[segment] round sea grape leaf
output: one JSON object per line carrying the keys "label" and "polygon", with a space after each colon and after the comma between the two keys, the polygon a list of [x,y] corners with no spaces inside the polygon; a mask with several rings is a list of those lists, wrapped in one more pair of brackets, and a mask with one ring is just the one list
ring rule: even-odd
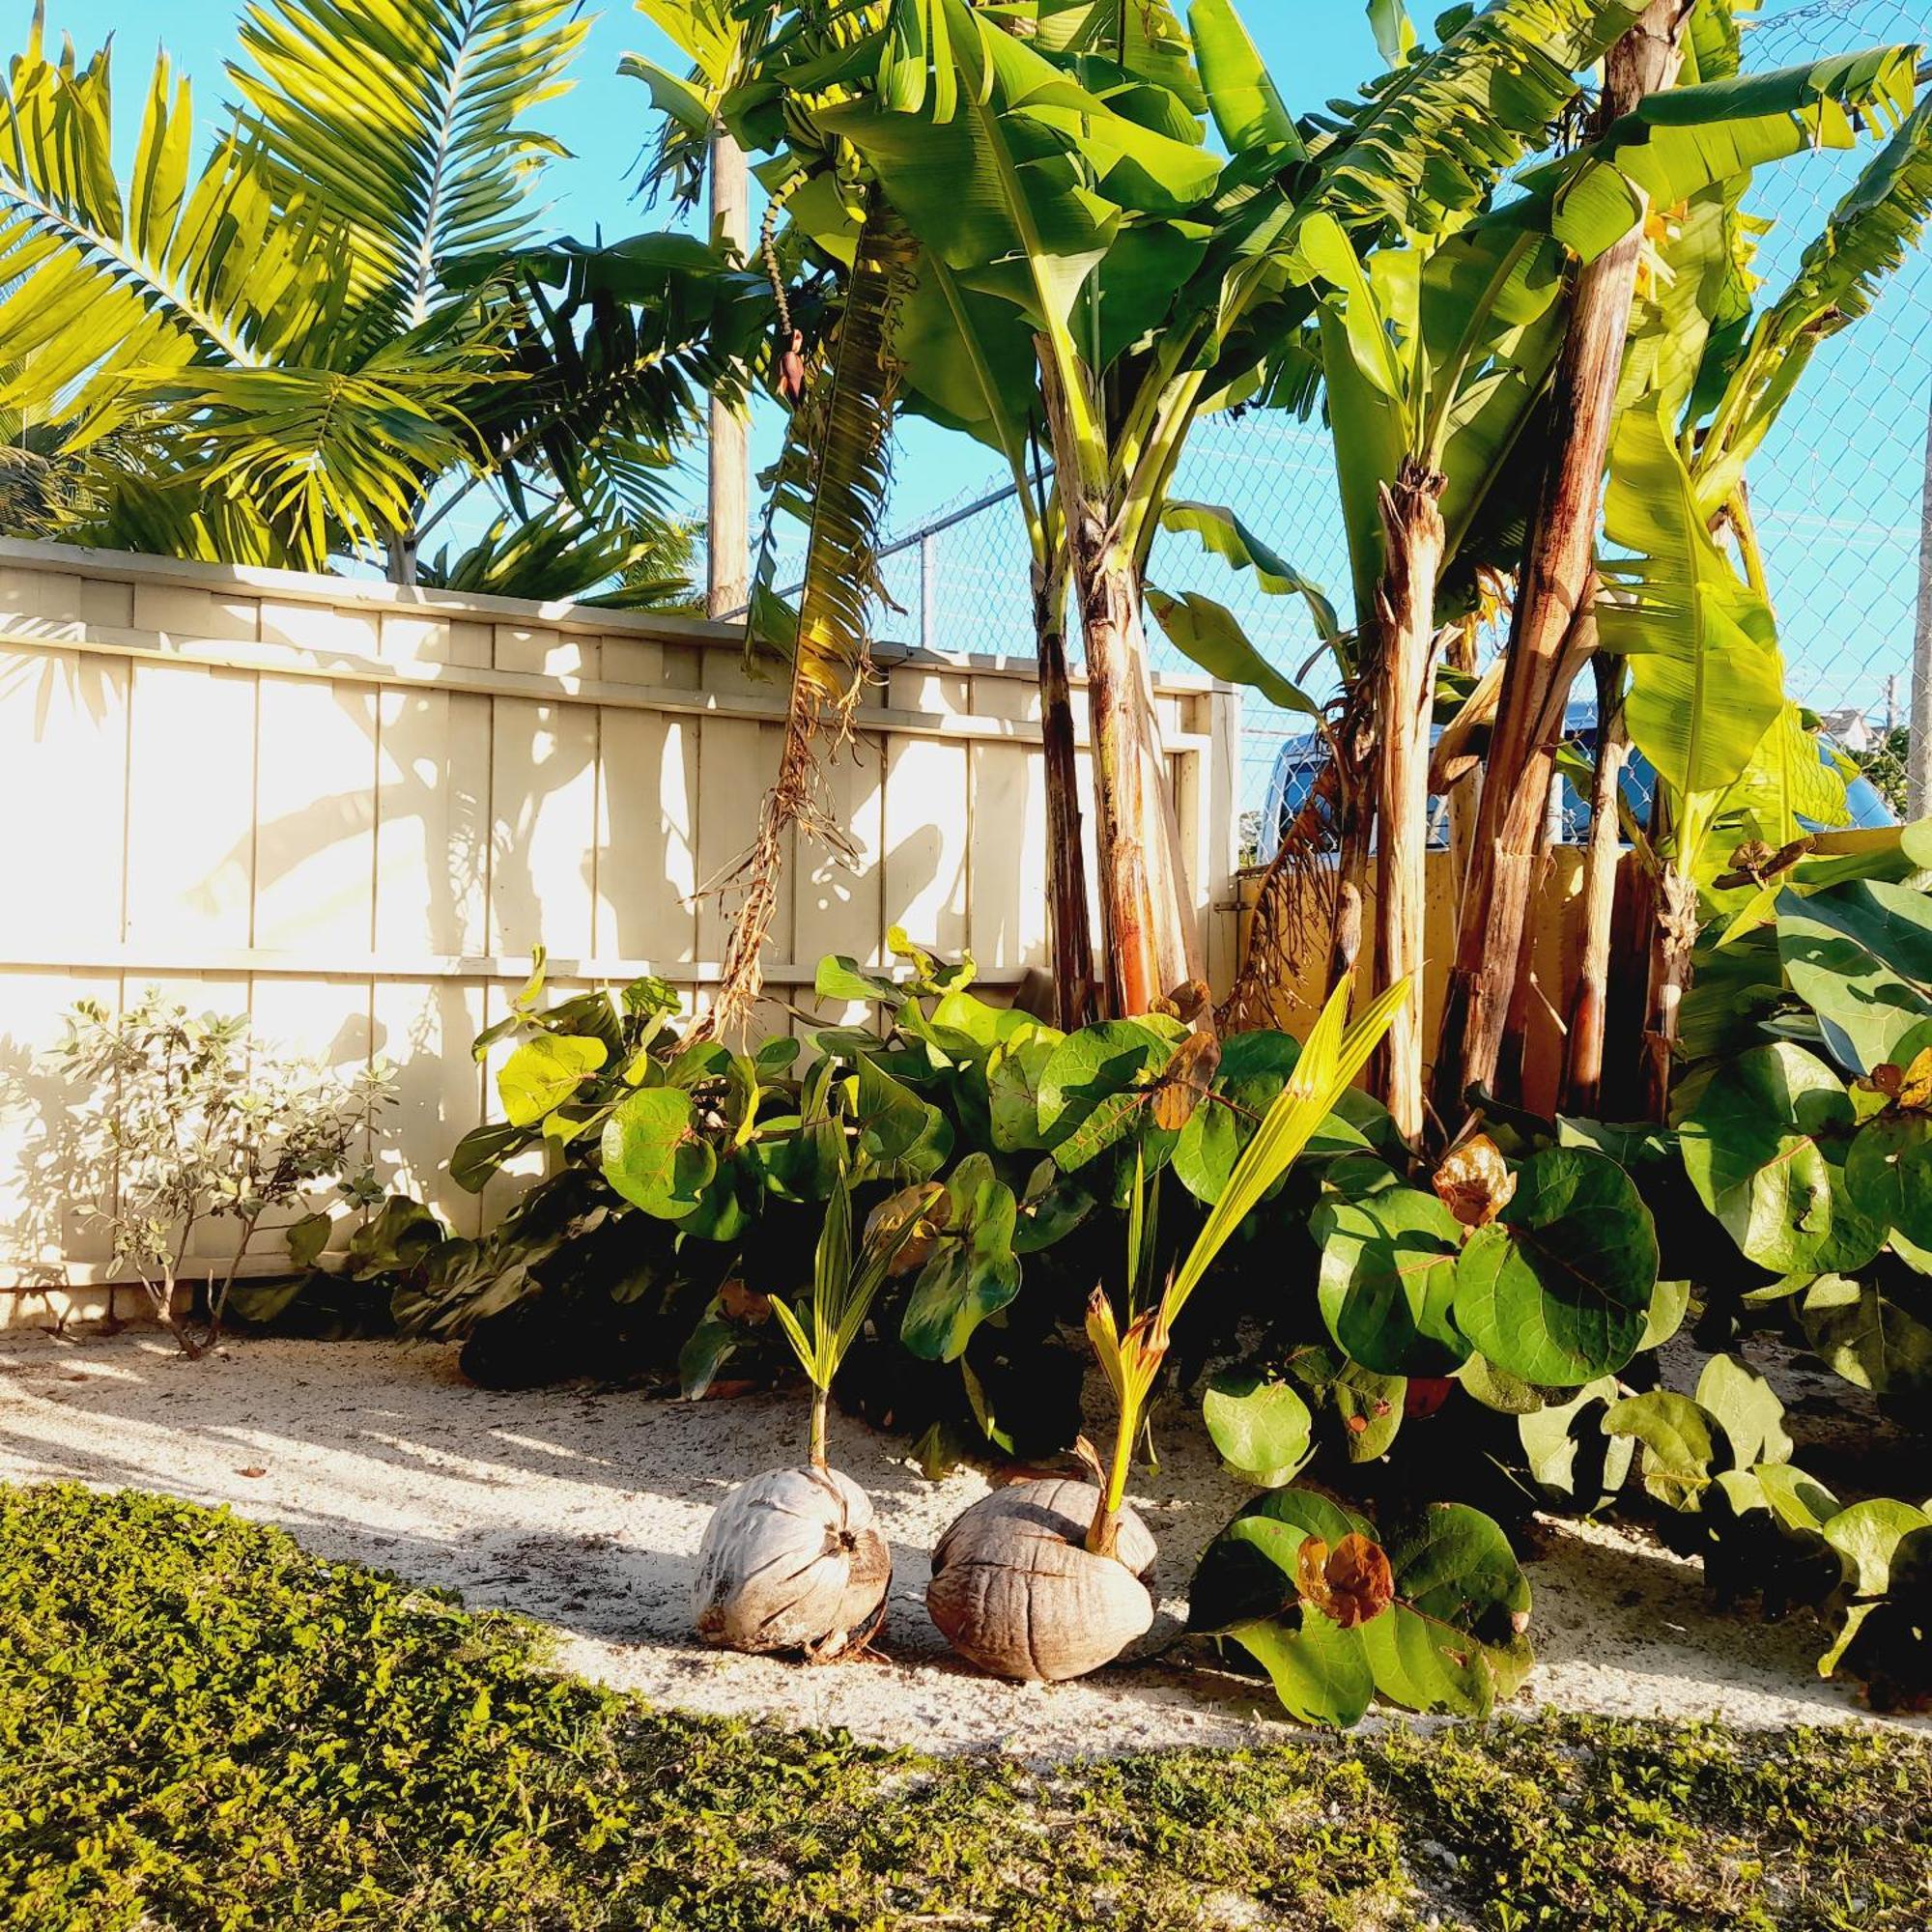
{"label": "round sea grape leaf", "polygon": [[[1585,1498],[1578,1490],[1579,1475],[1587,1483],[1588,1477],[1578,1466],[1586,1435],[1603,1437],[1601,1410],[1619,1399],[1615,1377],[1603,1377],[1585,1385],[1567,1403],[1546,1406],[1518,1416],[1519,1435],[1532,1477],[1544,1488],[1591,1508],[1597,1506],[1598,1497]],[[1600,1494],[1610,1494],[1620,1488],[1635,1450],[1634,1437],[1607,1438]]]}
{"label": "round sea grape leaf", "polygon": [[1190,1584],[1188,1629],[1197,1633],[1228,1633],[1240,1624],[1293,1613],[1297,1601],[1296,1565],[1301,1544],[1312,1535],[1333,1547],[1351,1534],[1373,1534],[1366,1520],[1327,1498],[1305,1489],[1282,1488],[1246,1505],[1206,1548]]}
{"label": "round sea grape leaf", "polygon": [[1407,1382],[1405,1377],[1380,1375],[1353,1362],[1345,1365],[1330,1388],[1342,1420],[1349,1458],[1353,1463],[1376,1461],[1388,1452],[1405,1417]]}
{"label": "round sea grape leaf", "polygon": [[1830,1230],[1808,1263],[1809,1271],[1857,1273],[1866,1267],[1896,1234],[1883,1219],[1870,1215],[1852,1194],[1845,1176],[1849,1151],[1830,1143],[1824,1145],[1831,1196]]}
{"label": "round sea grape leaf", "polygon": [[1419,1713],[1439,1710],[1463,1716],[1485,1716],[1498,1697],[1513,1694],[1534,1662],[1524,1632],[1531,1608],[1531,1590],[1500,1526],[1481,1512],[1461,1504],[1435,1503],[1393,1527],[1384,1543],[1395,1579],[1395,1601],[1389,1612],[1359,1627],[1379,1695]]}
{"label": "round sea grape leaf", "polygon": [[[1918,1113],[1888,1113],[1871,1120],[1857,1132],[1844,1160],[1843,1186],[1853,1208],[1921,1247],[1932,1245],[1932,1117]],[[1854,1272],[1868,1256],[1841,1261],[1834,1271]]]}
{"label": "round sea grape leaf", "polygon": [[1856,1503],[1829,1519],[1822,1529],[1826,1539],[1847,1563],[1848,1580],[1861,1596],[1879,1596],[1889,1586],[1891,1564],[1902,1540],[1932,1525],[1932,1515],[1903,1500],[1879,1497]]}
{"label": "round sea grape leaf", "polygon": [[1294,1619],[1260,1620],[1236,1626],[1227,1634],[1264,1667],[1283,1707],[1300,1722],[1348,1728],[1360,1721],[1376,1695],[1376,1681],[1365,1639],[1366,1625],[1346,1631],[1312,1606],[1305,1606]]}
{"label": "round sea grape leaf", "polygon": [[1005,1153],[1045,1150],[1050,1142],[1040,1127],[1040,1081],[1064,1037],[1053,1029],[1041,1028],[994,1046],[985,1065],[992,1146]]}
{"label": "round sea grape leaf", "polygon": [[1752,1469],[1768,1506],[1789,1530],[1821,1532],[1827,1522],[1839,1512],[1840,1504],[1831,1492],[1803,1471],[1786,1463],[1759,1464]]}
{"label": "round sea grape leaf", "polygon": [[480,1193],[491,1178],[511,1158],[533,1140],[528,1129],[501,1122],[491,1122],[470,1130],[460,1139],[450,1156],[449,1169],[452,1181],[469,1193]]}
{"label": "round sea grape leaf", "polygon": [[1687,1280],[1660,1280],[1656,1285],[1647,1313],[1644,1331],[1638,1346],[1638,1352],[1646,1352],[1661,1347],[1679,1331],[1688,1313],[1691,1284]]}
{"label": "round sea grape leaf", "polygon": [[1696,1403],[1718,1422],[1729,1443],[1733,1467],[1747,1469],[1759,1463],[1781,1463],[1788,1462],[1794,1446],[1783,1423],[1783,1406],[1766,1378],[1734,1357],[1720,1354],[1709,1359],[1700,1377],[1695,1393]]}
{"label": "round sea grape leaf", "polygon": [[1039,1130],[1063,1170],[1072,1172],[1130,1134],[1147,1113],[1145,1084],[1170,1060],[1175,1046],[1158,1030],[1139,1020],[1116,1020],[1086,1027],[1066,1037],[1056,1048],[1039,1075],[1037,1109]]}
{"label": "round sea grape leaf", "polygon": [[1313,1418],[1305,1401],[1290,1383],[1246,1375],[1218,1377],[1203,1399],[1203,1414],[1210,1439],[1229,1467],[1262,1487],[1273,1489],[1286,1485],[1310,1458]]}
{"label": "round sea grape leaf", "polygon": [[947,1184],[949,1211],[943,1233],[918,1277],[902,1317],[901,1339],[910,1353],[924,1360],[952,1361],[960,1357],[980,1322],[1011,1302],[1021,1286],[1021,1264],[1013,1249],[1017,1207],[1012,1191],[997,1177],[988,1154],[974,1151],[958,1164]]}
{"label": "round sea grape leaf", "polygon": [[1050,1158],[1037,1163],[1028,1180],[1024,1196],[1019,1203],[1013,1244],[1017,1254],[1039,1252],[1066,1237],[1087,1218],[1096,1205],[1094,1197],[1083,1184],[1064,1175]]}
{"label": "round sea grape leaf", "polygon": [[1816,1056],[1788,1041],[1752,1048],[1719,1068],[1681,1125],[1680,1149],[1685,1170],[1705,1207],[1719,1220],[1748,1261],[1778,1274],[1809,1268],[1831,1235],[1833,1199],[1832,1169],[1817,1136],[1850,1129],[1854,1114],[1841,1078]]}
{"label": "round sea grape leaf", "polygon": [[1932,897],[1902,884],[1861,878],[1804,896],[1787,889],[1776,901],[1779,953],[1792,990],[1818,1014],[1830,1049],[1853,1071],[1867,1073],[1886,1061],[1899,1062],[1901,1042],[1919,1023],[1932,1016]]}
{"label": "round sea grape leaf", "polygon": [[597,1037],[559,1034],[541,1034],[519,1045],[499,1070],[496,1079],[509,1125],[530,1127],[576,1094],[582,1082],[606,1064],[610,1049]]}
{"label": "round sea grape leaf", "polygon": [[1809,1284],[1799,1302],[1799,1320],[1811,1350],[1836,1373],[1855,1384],[1878,1394],[1909,1392],[1932,1386],[1932,1328],[1883,1291],[1877,1281],[1833,1274],[1821,1276]]}
{"label": "round sea grape leaf", "polygon": [[981,1059],[995,1046],[1037,1034],[1059,1038],[1058,1033],[1022,1009],[993,1007],[963,990],[948,992],[935,1004],[930,1019],[932,1027],[959,1037],[973,1045]]}
{"label": "round sea grape leaf", "polygon": [[715,1172],[700,1190],[693,1209],[679,1219],[679,1234],[711,1242],[736,1241],[757,1213],[764,1185],[764,1167],[745,1150],[735,1150],[717,1162]]}
{"label": "round sea grape leaf", "polygon": [[689,1094],[675,1087],[656,1087],[636,1090],[617,1107],[604,1126],[600,1150],[604,1177],[620,1195],[649,1215],[676,1221],[692,1213],[717,1171],[717,1156],[711,1145],[695,1131],[695,1109]]}
{"label": "round sea grape leaf", "polygon": [[1323,1318],[1337,1345],[1360,1366],[1383,1375],[1440,1375],[1455,1369],[1469,1352],[1450,1320],[1463,1230],[1436,1196],[1407,1187],[1391,1187],[1355,1201],[1326,1199],[1316,1208],[1309,1229],[1322,1250],[1318,1295]]}
{"label": "round sea grape leaf", "polygon": [[1456,1328],[1492,1364],[1527,1382],[1548,1387],[1577,1387],[1625,1365],[1641,1342],[1658,1269],[1658,1249],[1651,1216],[1627,1175],[1607,1157],[1582,1148],[1559,1147],[1543,1151],[1519,1168],[1517,1190],[1497,1220],[1473,1232],[1457,1264],[1453,1311]]}
{"label": "round sea grape leaf", "polygon": [[1542,1392],[1526,1381],[1500,1369],[1480,1354],[1472,1354],[1457,1373],[1456,1378],[1473,1399],[1495,1412],[1520,1416],[1536,1412],[1546,1406]]}
{"label": "round sea grape leaf", "polygon": [[1259,1120],[1280,1093],[1299,1057],[1299,1042],[1285,1033],[1264,1030],[1231,1036],[1224,1043],[1210,1093],[1220,1100],[1204,1100],[1181,1129],[1173,1159],[1176,1176],[1196,1198],[1210,1205],[1219,1199],[1236,1159],[1252,1138]]}
{"label": "round sea grape leaf", "polygon": [[1614,1436],[1632,1435],[1643,1444],[1642,1472],[1645,1487],[1657,1499],[1679,1511],[1696,1511],[1713,1478],[1713,1466],[1718,1458],[1711,1416],[1696,1401],[1672,1391],[1654,1390],[1612,1404],[1604,1421],[1605,1432]]}
{"label": "round sea grape leaf", "polygon": [[851,1082],[849,1114],[858,1132],[854,1163],[863,1178],[910,1181],[928,1178],[942,1167],[952,1148],[952,1129],[944,1115],[870,1057],[860,1062]]}

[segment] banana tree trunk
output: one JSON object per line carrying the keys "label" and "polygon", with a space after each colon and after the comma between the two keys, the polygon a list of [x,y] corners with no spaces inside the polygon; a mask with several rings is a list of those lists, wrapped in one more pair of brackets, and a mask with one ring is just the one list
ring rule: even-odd
{"label": "banana tree trunk", "polygon": [[[1534,999],[1539,993],[1533,970],[1537,927],[1535,921],[1526,919],[1521,928],[1511,992],[1492,1090],[1499,1099],[1516,1104],[1522,1103],[1527,1033]],[[1533,867],[1531,900],[1540,901],[1551,870],[1550,850],[1552,828],[1548,810]]]}
{"label": "banana tree trunk", "polygon": [[1581,943],[1577,980],[1571,1011],[1565,1081],[1565,1104],[1575,1115],[1599,1116],[1602,1102],[1613,919],[1621,846],[1618,801],[1628,741],[1621,698],[1622,661],[1600,653],[1592,660],[1597,698],[1598,736],[1590,797],[1590,827],[1583,863],[1580,897]]}
{"label": "banana tree trunk", "polygon": [[1110,1010],[1124,1017],[1150,1012],[1164,994],[1205,977],[1205,965],[1153,707],[1143,624],[1141,574],[1113,516],[1103,467],[1076,433],[1054,346],[1040,338],[1039,367],[1085,643],[1105,977]]}
{"label": "banana tree trunk", "polygon": [[1378,782],[1378,852],[1377,873],[1375,982],[1378,993],[1406,979],[1411,993],[1390,1024],[1384,1044],[1384,1097],[1396,1127],[1411,1150],[1419,1147],[1425,1125],[1421,985],[1424,958],[1430,762],[1435,644],[1434,599],[1445,542],[1439,501],[1444,478],[1406,460],[1392,488],[1383,488],[1379,503],[1387,558],[1377,597],[1378,640],[1377,710],[1380,738]]}
{"label": "banana tree trunk", "polygon": [[1698,929],[1695,882],[1665,861],[1656,878],[1643,1034],[1643,1100],[1646,1117],[1661,1123],[1666,1120],[1674,1052],[1680,1030],[1682,1002],[1690,981],[1691,954]]}
{"label": "banana tree trunk", "polygon": [[[1566,339],[1556,367],[1549,421],[1556,427],[1531,525],[1485,779],[1477,842],[1465,894],[1436,1066],[1436,1108],[1447,1130],[1461,1122],[1466,1090],[1493,1083],[1534,881],[1537,845],[1567,690],[1583,661],[1584,626],[1595,585],[1594,554],[1613,403],[1623,356],[1642,241],[1640,222],[1576,276]],[[1654,0],[1634,27],[1610,48],[1597,120],[1605,128],[1675,78],[1688,0]]]}
{"label": "banana tree trunk", "polygon": [[1057,1025],[1067,1032],[1083,1025],[1092,1013],[1094,979],[1076,760],[1074,722],[1065,641],[1065,580],[1063,568],[1035,569],[1035,611],[1045,790],[1050,940]]}
{"label": "banana tree trunk", "polygon": [[1120,556],[1092,506],[1068,499],[1068,518],[1087,659],[1098,863],[1109,1005],[1121,1016],[1147,1013],[1165,993],[1205,976],[1198,937],[1185,902],[1185,873],[1150,699],[1137,572]]}
{"label": "banana tree trunk", "polygon": [[1366,881],[1375,830],[1376,802],[1374,778],[1378,740],[1374,683],[1366,672],[1345,706],[1333,731],[1332,751],[1335,784],[1331,810],[1337,858],[1327,986],[1330,991],[1354,974],[1362,942]]}

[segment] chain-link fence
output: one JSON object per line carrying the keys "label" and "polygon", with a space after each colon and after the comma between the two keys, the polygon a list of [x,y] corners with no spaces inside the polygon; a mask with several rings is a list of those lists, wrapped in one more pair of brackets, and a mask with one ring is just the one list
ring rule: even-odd
{"label": "chain-link fence", "polygon": [[[1751,469],[1753,509],[1769,565],[1792,696],[1817,712],[1895,810],[1902,810],[1932,382],[1932,257],[1920,250],[1888,283],[1873,313],[1825,343]],[[1279,554],[1347,605],[1348,566],[1326,431],[1271,412],[1205,419],[1190,438],[1172,494],[1230,506]],[[889,586],[905,612],[901,632],[953,648],[1021,654],[1033,648],[1024,535],[1009,493],[991,483],[967,493],[899,540],[886,566]],[[1932,40],[1929,0],[1812,0],[1747,28],[1746,70],[1763,71],[1861,47]],[[1868,140],[1854,150],[1820,150],[1761,170],[1746,207],[1770,222],[1753,265],[1769,294],[1784,286],[1805,246],[1874,150]],[[1199,589],[1230,607],[1259,648],[1293,677],[1315,656],[1317,638],[1301,601],[1262,593],[1250,573],[1233,573],[1187,536],[1162,536],[1151,563],[1150,580],[1170,591]],[[1249,692],[1243,704],[1242,810],[1256,829],[1282,765],[1303,756],[1309,720],[1276,710]],[[1155,664],[1176,668],[1184,661],[1156,636]],[[1308,671],[1311,692],[1323,696],[1321,660]]]}

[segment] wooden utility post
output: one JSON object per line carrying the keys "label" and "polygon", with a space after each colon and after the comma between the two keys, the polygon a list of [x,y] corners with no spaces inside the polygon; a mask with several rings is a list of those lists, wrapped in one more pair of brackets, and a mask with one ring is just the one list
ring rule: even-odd
{"label": "wooden utility post", "polygon": [[[707,524],[707,613],[717,619],[740,611],[747,601],[750,538],[750,455],[747,418],[740,411],[713,396],[709,410]],[[750,242],[749,172],[745,153],[721,128],[713,133],[710,145],[710,211],[714,240],[746,254]]]}

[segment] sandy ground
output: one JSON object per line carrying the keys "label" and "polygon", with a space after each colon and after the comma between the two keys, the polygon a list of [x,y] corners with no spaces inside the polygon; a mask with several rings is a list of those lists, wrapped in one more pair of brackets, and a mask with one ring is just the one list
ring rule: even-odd
{"label": "sandy ground", "polygon": [[[946,1524],[986,1488],[972,1470],[933,1484],[892,1457],[890,1442],[835,1416],[833,1461],[874,1493],[896,1566],[882,1662],[815,1667],[709,1653],[689,1639],[687,1595],[707,1510],[746,1474],[799,1459],[803,1406],[785,1395],[687,1405],[578,1388],[509,1394],[477,1390],[459,1378],[453,1350],[386,1342],[234,1341],[219,1357],[188,1364],[154,1334],[131,1329],[110,1339],[0,1336],[0,1479],[68,1478],[175,1493],[285,1526],[311,1549],[460,1590],[469,1605],[518,1610],[556,1628],[566,1667],[683,1708],[848,1729],[861,1739],[944,1749],[1008,1749],[1030,1757],[1265,1740],[1289,1729],[1261,1684],[1173,1661],[1127,1662],[1085,1682],[1047,1689],[992,1682],[952,1660],[923,1609],[928,1549]],[[1696,1568],[1608,1527],[1553,1525],[1546,1553],[1530,1565],[1538,1666],[1521,1696],[1526,1707],[1769,1723],[1858,1719],[1857,1686],[1818,1680],[1819,1628],[1804,1619],[1774,1627],[1710,1614]],[[1159,1539],[1161,1616],[1148,1645],[1173,1640],[1196,1554],[1249,1492],[1221,1472],[1200,1434],[1176,1431],[1168,1462],[1137,1503]]]}

